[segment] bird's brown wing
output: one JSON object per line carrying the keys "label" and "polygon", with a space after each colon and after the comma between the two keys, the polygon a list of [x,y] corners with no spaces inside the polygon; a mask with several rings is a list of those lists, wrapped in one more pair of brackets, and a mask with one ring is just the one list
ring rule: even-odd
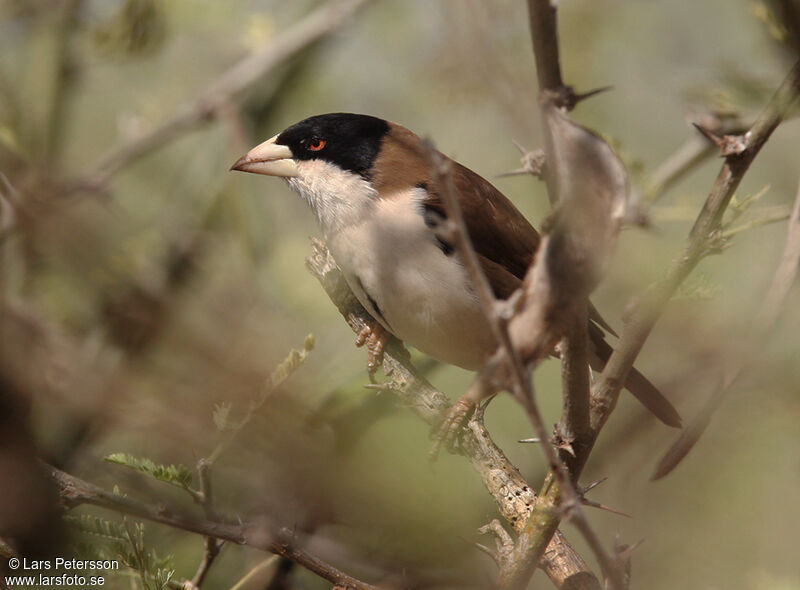
{"label": "bird's brown wing", "polygon": [[[490,183],[464,166],[453,161],[452,177],[469,235],[484,271],[489,279],[496,296],[506,298],[519,286],[532,260],[540,242],[539,234],[512,203]],[[445,210],[442,200],[442,188],[430,181],[426,187],[428,195],[424,206],[445,218]]]}
{"label": "bird's brown wing", "polygon": [[[482,267],[497,297],[506,299],[519,287],[540,243],[539,234],[509,200],[486,180],[470,170],[454,162],[453,167],[453,179],[468,231]],[[680,416],[664,395],[634,367],[629,374],[625,384],[626,388],[657,417],[668,426],[680,427]],[[589,336],[595,355],[593,367],[601,371],[613,350],[604,338],[603,329],[616,336],[615,332],[603,319],[594,306],[589,303]],[[425,206],[445,218],[444,208],[441,198],[441,187],[428,184]]]}
{"label": "bird's brown wing", "polygon": [[[521,284],[540,242],[539,234],[510,200],[485,179],[460,164],[453,162],[453,179],[468,231],[484,272],[489,280],[495,295],[502,299],[508,298]],[[426,188],[429,196],[425,205],[445,217],[440,187],[428,184]],[[589,319],[612,335],[618,335],[602,317],[591,302],[589,308]]]}

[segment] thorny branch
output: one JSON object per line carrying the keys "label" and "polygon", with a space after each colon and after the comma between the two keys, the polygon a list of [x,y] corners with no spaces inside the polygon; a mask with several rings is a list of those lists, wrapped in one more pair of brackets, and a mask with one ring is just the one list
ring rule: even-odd
{"label": "thorny branch", "polygon": [[[695,127],[685,142],[680,146],[650,174],[643,191],[643,200],[649,204],[656,202],[666,191],[680,181],[687,174],[697,166],[715,153],[715,144]],[[724,117],[712,115],[702,116],[698,123],[704,128],[719,136],[730,135],[738,135],[743,133],[750,127],[738,117]]]}
{"label": "thorny branch", "polygon": [[[489,383],[493,381],[495,372],[505,367],[510,374],[510,386],[515,396],[524,407],[538,437],[543,441],[549,441],[548,433],[535,402],[530,374],[526,369],[508,330],[508,323],[500,309],[503,304],[495,299],[472,246],[454,189],[448,161],[435,151],[431,150],[433,173],[443,190],[441,195],[450,221],[449,236],[461,258],[472,282],[476,287],[487,318],[498,342],[499,349],[478,376],[470,393],[478,399],[490,391]],[[599,559],[609,577],[620,582],[615,585],[621,589],[621,578],[611,557],[605,550],[583,515],[580,495],[573,486],[570,473],[552,445],[546,443],[541,445],[554,477],[542,489],[528,521],[536,523],[535,530],[525,526],[505,567],[501,568],[499,586],[503,588],[519,588],[524,586],[538,563],[557,528],[563,510],[567,510]],[[549,236],[545,235],[540,245],[540,253],[547,252],[549,245]],[[541,254],[535,265],[547,266],[546,255]],[[536,514],[548,516],[542,519],[537,518]]]}
{"label": "thorny branch", "polygon": [[99,487],[52,467],[48,467],[49,475],[57,486],[62,503],[69,509],[86,504],[96,506],[213,538],[251,547],[279,555],[295,562],[330,582],[352,590],[378,590],[378,587],[355,579],[297,546],[294,533],[286,529],[274,532],[243,524],[234,525],[191,516],[161,503],[152,505],[124,496],[108,492]]}
{"label": "thorny branch", "polygon": [[[484,313],[491,326],[498,343],[499,349],[478,376],[473,386],[483,390],[478,399],[488,393],[493,373],[505,365],[510,373],[512,391],[525,409],[537,435],[543,441],[549,441],[548,433],[535,401],[530,373],[526,369],[516,347],[512,342],[507,322],[499,308],[502,304],[495,299],[487,278],[481,268],[475,251],[471,243],[453,184],[449,162],[434,150],[430,150],[430,156],[437,183],[444,188],[442,196],[450,226],[450,239],[464,264],[471,282],[477,289]],[[541,446],[551,469],[556,475],[561,485],[542,490],[530,518],[539,512],[557,512],[567,509],[576,523],[581,522],[579,529],[584,535],[606,570],[613,576],[614,564],[586,522],[580,506],[581,500],[571,481],[569,472],[553,446],[545,442]],[[551,519],[547,531],[533,537],[521,533],[507,566],[501,568],[499,583],[500,588],[522,588],[538,563],[557,528],[559,519]],[[531,563],[530,571],[520,572],[519,563]],[[548,244],[546,235],[540,245],[540,251],[546,251]]]}
{"label": "thorny branch", "polygon": [[[606,550],[582,513],[579,494],[573,485],[580,473],[583,461],[577,457],[571,458],[569,471],[547,442],[548,438],[544,428],[535,423],[538,438],[545,442],[542,446],[550,466],[550,471],[540,491],[540,499],[521,532],[507,567],[501,571],[500,586],[508,588],[522,588],[527,583],[544,549],[566,510],[574,523],[584,536],[598,559],[613,588],[623,590],[625,583],[617,565]],[[542,106],[542,114],[547,132],[545,156],[550,163],[545,174],[550,202],[555,204],[560,195],[553,132],[548,126],[548,105],[571,109],[576,103],[571,88],[564,86],[560,71],[555,5],[548,0],[528,0],[531,32]],[[562,361],[564,392],[564,416],[559,430],[571,439],[573,448],[577,447],[581,452],[590,447],[590,425],[586,312],[588,301],[585,297],[581,304],[575,303],[578,313],[574,314],[565,333]],[[548,246],[546,235],[540,246],[539,259]],[[524,383],[525,375],[518,373],[513,376],[520,384]],[[532,392],[526,403],[535,408]]]}
{"label": "thorny branch", "polygon": [[[800,67],[798,63],[748,132],[742,137],[722,137],[718,143],[726,159],[719,176],[692,230],[685,254],[674,266],[660,286],[656,287],[628,319],[619,345],[609,361],[592,395],[591,436],[574,463],[573,477],[577,478],[602,427],[616,404],[616,400],[634,360],[663,308],[677,287],[707,252],[708,242],[714,231],[718,229],[725,209],[745,172],[761,147],[786,114],[797,93]],[[516,550],[514,581],[510,583],[510,587],[520,586],[526,582],[532,572],[540,544],[535,541],[543,535],[549,535],[562,515],[552,508],[537,510],[542,504],[541,496],[519,540]],[[554,8],[545,0],[529,0],[535,51],[544,50],[536,40],[536,31],[541,22],[534,22],[537,15],[543,15],[545,25],[554,26],[555,22],[543,7]],[[599,549],[601,562],[615,587],[622,588],[624,583],[616,567],[606,569],[603,547],[594,547],[590,535],[589,540],[594,549]],[[549,490],[560,487],[563,480],[558,468],[553,468],[540,494],[546,496]],[[547,52],[551,59],[550,70],[557,68],[557,54],[552,49]],[[592,534],[586,522],[580,520],[575,523],[585,533]],[[542,76],[540,64],[540,81],[561,79],[553,76]],[[554,29],[551,36],[552,41],[558,43]],[[537,66],[543,61],[537,52]],[[552,190],[552,181],[548,181],[548,189]],[[560,502],[559,493],[554,497]]]}
{"label": "thorny branch", "polygon": [[[460,448],[482,479],[487,489],[493,497],[503,517],[519,532],[537,501],[533,490],[492,440],[482,421],[482,412],[478,411],[469,422],[462,436]],[[410,363],[408,354],[399,341],[392,338],[385,349],[383,370],[388,380],[380,385],[381,389],[395,395],[429,425],[440,423],[451,404],[447,396],[434,388],[422,377],[418,375]],[[323,242],[314,240],[312,256],[306,261],[309,271],[316,277],[355,333],[360,332],[369,316],[351,292],[335,262]],[[569,544],[560,531],[556,531],[541,559],[540,566],[557,588],[568,588],[576,590],[599,590],[600,585],[583,559]]]}
{"label": "thorny branch", "polygon": [[[550,0],[528,0],[529,24],[532,39],[538,82],[540,90],[548,89],[565,95],[571,93],[571,88],[567,94],[562,78],[560,66],[559,47],[557,35],[557,9],[555,3]],[[566,106],[569,110],[574,104],[570,105],[565,99],[559,106]]]}
{"label": "thorny branch", "polygon": [[787,237],[784,250],[762,305],[754,319],[749,338],[741,349],[723,370],[719,383],[701,410],[693,419],[660,461],[652,478],[658,479],[670,473],[689,452],[708,426],[714,412],[719,406],[727,393],[750,363],[761,347],[767,333],[774,326],[790,288],[794,283],[800,258],[800,183],[788,226]]}
{"label": "thorny branch", "polygon": [[761,112],[752,126],[742,137],[744,151],[727,155],[711,191],[690,233],[687,244],[683,252],[672,265],[663,279],[648,290],[626,319],[620,341],[592,392],[592,427],[595,439],[616,404],[617,398],[634,361],[667,303],[682,282],[708,252],[709,241],[719,228],[722,217],[741,180],[763,145],[782,120],[797,97],[800,86],[800,60],[792,68],[775,94]]}

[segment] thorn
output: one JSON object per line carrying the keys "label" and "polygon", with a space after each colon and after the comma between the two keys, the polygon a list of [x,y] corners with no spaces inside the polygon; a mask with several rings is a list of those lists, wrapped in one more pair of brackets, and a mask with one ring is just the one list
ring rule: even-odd
{"label": "thorn", "polygon": [[497,397],[497,394],[492,394],[482,403],[477,406],[476,409],[476,413],[479,412],[482,414],[486,409],[491,402]]}
{"label": "thorn", "polygon": [[514,146],[518,149],[523,156],[524,156],[529,153],[529,149],[528,151],[521,143],[516,140],[512,138],[511,141]]}
{"label": "thorn", "polygon": [[519,438],[518,443],[540,443],[541,439],[537,437],[533,437],[531,438],[520,439]]}
{"label": "thorn", "polygon": [[576,457],[576,454],[572,446],[571,442],[564,441],[556,445],[556,448],[563,450],[567,452],[574,457]]}
{"label": "thorn", "polygon": [[605,482],[609,478],[604,477],[602,478],[590,483],[583,487],[579,489],[580,493],[584,494],[601,484]]}
{"label": "thorn", "polygon": [[586,493],[598,486],[607,480],[607,477],[603,477],[584,486],[578,486],[577,492],[578,491],[582,504],[591,507],[596,508],[629,518],[633,518],[631,515],[622,511],[615,509],[603,504],[589,500],[585,496]]}
{"label": "thorn", "polygon": [[504,177],[529,174],[541,179],[543,176],[546,164],[546,158],[543,150],[539,149],[530,151],[512,138],[512,142],[515,146],[522,154],[521,162],[522,166],[520,168],[496,175],[499,177]]}
{"label": "thorn", "polygon": [[574,436],[570,434],[566,434],[563,429],[563,425],[560,423],[554,425],[554,433],[552,442],[555,448],[565,451],[576,458],[576,454],[572,445],[575,440]]}
{"label": "thorn", "polygon": [[515,169],[495,175],[496,178],[502,178],[515,176],[526,175],[531,174],[531,172],[524,168]]}
{"label": "thorn", "polygon": [[596,508],[615,514],[629,518],[634,518],[630,514],[613,508],[601,503],[595,502],[587,499],[581,496],[581,504],[590,507]]}
{"label": "thorn", "polygon": [[726,157],[739,155],[746,151],[748,146],[745,136],[737,135],[720,135],[708,129],[697,123],[691,123],[694,127],[720,150],[721,156]]}
{"label": "thorn", "polygon": [[386,391],[391,389],[385,384],[381,383],[370,383],[362,385],[362,387],[369,390]]}
{"label": "thorn", "polygon": [[701,124],[692,121],[692,124],[701,134],[721,149],[722,137],[701,125]]}
{"label": "thorn", "polygon": [[606,86],[591,90],[580,94],[576,93],[573,87],[568,85],[563,85],[557,88],[541,91],[539,100],[540,104],[544,104],[549,103],[562,110],[571,110],[580,102],[598,94],[611,90],[613,86]]}
{"label": "thorn", "polygon": [[629,560],[635,550],[644,542],[644,538],[643,538],[631,545],[623,544],[619,544],[619,540],[615,538],[615,552],[618,558],[626,561]]}
{"label": "thorn", "polygon": [[583,93],[577,94],[574,97],[574,104],[576,105],[581,102],[587,99],[597,95],[611,90],[615,87],[609,85],[593,89]]}

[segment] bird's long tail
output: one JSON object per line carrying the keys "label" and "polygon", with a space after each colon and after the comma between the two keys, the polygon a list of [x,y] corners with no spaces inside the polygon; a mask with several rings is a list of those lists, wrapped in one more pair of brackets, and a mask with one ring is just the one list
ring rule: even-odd
{"label": "bird's long tail", "polygon": [[[632,368],[629,373],[625,382],[625,387],[649,410],[666,425],[677,428],[681,428],[681,417],[670,401],[640,372],[636,368]],[[590,337],[593,347],[596,356],[590,363],[594,370],[602,370],[613,352],[612,348],[605,340],[602,334],[590,329]]]}

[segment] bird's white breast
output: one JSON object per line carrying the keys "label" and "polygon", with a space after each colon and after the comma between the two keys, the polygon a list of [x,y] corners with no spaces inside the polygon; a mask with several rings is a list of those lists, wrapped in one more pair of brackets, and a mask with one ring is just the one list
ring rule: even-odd
{"label": "bird's white breast", "polygon": [[360,302],[391,332],[404,341],[442,361],[470,369],[478,369],[494,348],[494,340],[463,267],[454,255],[445,255],[440,248],[432,231],[425,225],[421,212],[421,203],[425,192],[420,189],[412,189],[405,193],[385,198],[372,198],[369,208],[363,210],[357,221],[325,231],[330,250]]}

